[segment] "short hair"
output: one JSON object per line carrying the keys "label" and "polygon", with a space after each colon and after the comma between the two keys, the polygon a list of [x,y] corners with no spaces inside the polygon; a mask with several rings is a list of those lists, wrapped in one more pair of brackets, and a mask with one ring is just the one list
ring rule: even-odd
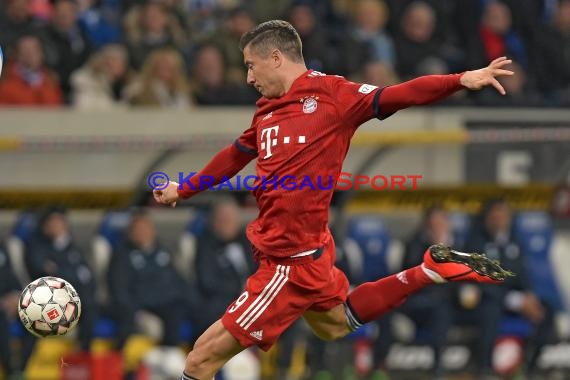
{"label": "short hair", "polygon": [[289,57],[292,61],[300,63],[304,61],[302,53],[302,43],[299,34],[291,24],[285,21],[279,20],[272,20],[260,24],[254,29],[243,34],[240,41],[240,50],[243,51],[248,44],[260,54],[266,56],[270,54],[272,49],[276,48]]}

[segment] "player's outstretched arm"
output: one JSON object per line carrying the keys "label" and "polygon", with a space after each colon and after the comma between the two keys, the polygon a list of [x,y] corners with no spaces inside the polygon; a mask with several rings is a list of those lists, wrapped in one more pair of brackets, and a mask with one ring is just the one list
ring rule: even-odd
{"label": "player's outstretched arm", "polygon": [[161,190],[153,189],[153,195],[156,202],[160,204],[169,205],[174,208],[179,198],[186,199],[206,189],[202,183],[201,178],[207,177],[213,179],[213,183],[209,181],[209,185],[216,185],[227,179],[232,178],[252,160],[256,157],[253,153],[240,150],[234,143],[222,150],[212,158],[210,162],[199,172],[190,178],[187,182],[180,184],[176,182],[170,182],[167,187]]}
{"label": "player's outstretched arm", "polygon": [[501,57],[491,62],[489,66],[478,70],[468,71],[460,74],[440,75],[429,75],[420,77],[397,85],[386,87],[382,92],[379,101],[379,108],[381,113],[386,116],[403,109],[413,106],[430,104],[444,99],[456,92],[462,89],[478,90],[488,85],[494,86],[503,96],[506,92],[496,78],[501,76],[514,75],[512,71],[503,68],[513,62],[505,57]]}

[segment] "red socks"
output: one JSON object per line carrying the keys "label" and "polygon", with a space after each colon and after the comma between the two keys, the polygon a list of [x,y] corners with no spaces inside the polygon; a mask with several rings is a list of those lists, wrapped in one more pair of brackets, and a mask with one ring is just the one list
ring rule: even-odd
{"label": "red socks", "polygon": [[403,303],[409,295],[429,285],[434,283],[425,273],[420,265],[393,275],[386,277],[374,282],[365,283],[357,287],[349,294],[347,302],[347,314],[349,325],[355,330],[362,325],[371,321],[375,320],[387,312],[397,307]]}

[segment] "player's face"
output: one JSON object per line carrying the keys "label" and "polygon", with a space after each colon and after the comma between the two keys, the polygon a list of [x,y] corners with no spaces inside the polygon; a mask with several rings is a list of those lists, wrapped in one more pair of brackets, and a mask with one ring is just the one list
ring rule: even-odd
{"label": "player's face", "polygon": [[244,57],[244,62],[248,70],[247,73],[247,84],[254,86],[265,98],[275,98],[283,95],[284,91],[276,73],[277,64],[275,58],[271,55],[264,57],[252,51],[248,45],[243,51]]}

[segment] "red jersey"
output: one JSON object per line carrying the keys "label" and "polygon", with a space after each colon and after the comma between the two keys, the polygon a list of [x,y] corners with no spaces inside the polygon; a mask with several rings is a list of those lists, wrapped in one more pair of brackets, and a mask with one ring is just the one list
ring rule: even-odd
{"label": "red jersey", "polygon": [[231,145],[222,150],[195,176],[180,184],[178,194],[180,198],[188,198],[205,189],[199,188],[202,174],[213,177],[216,184],[237,174],[249,162],[257,156],[257,181],[252,186],[260,210],[257,218],[248,226],[247,235],[251,242],[265,255],[284,257],[322,247],[328,235],[328,210],[338,176],[349,147],[350,140],[359,125],[375,117],[382,119],[400,110],[411,106],[427,104],[440,100],[463,88],[460,82],[461,74],[423,76],[400,84],[380,89],[376,86],[354,83],[338,76],[330,76],[309,70],[295,80],[289,91],[282,97],[274,99],[261,98],[257,103],[257,109],[250,127]]}
{"label": "red jersey", "polygon": [[381,90],[374,86],[350,82],[340,76],[332,76],[309,70],[294,81],[289,91],[280,98],[270,99],[262,97],[257,103],[257,109],[250,127],[234,142],[238,149],[257,155],[256,180],[253,191],[259,207],[259,216],[247,227],[247,237],[263,253],[272,256],[289,256],[323,246],[328,232],[328,211],[335,186],[348,150],[350,140],[358,126],[376,116],[378,99]]}

